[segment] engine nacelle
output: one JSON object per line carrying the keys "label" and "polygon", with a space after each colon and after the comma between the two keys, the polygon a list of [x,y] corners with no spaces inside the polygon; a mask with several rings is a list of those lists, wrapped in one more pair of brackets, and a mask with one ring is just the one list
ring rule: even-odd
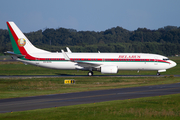
{"label": "engine nacelle", "polygon": [[108,65],[105,65],[101,66],[101,73],[105,73],[103,74],[110,73],[117,73],[118,71],[118,66]]}

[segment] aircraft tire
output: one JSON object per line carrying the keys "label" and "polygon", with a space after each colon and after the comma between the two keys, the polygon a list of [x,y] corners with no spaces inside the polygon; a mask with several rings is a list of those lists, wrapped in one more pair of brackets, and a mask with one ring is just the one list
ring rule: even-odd
{"label": "aircraft tire", "polygon": [[160,74],[161,73],[157,72],[157,76],[160,76]]}
{"label": "aircraft tire", "polygon": [[91,71],[89,71],[88,74],[88,76],[93,76],[93,72]]}

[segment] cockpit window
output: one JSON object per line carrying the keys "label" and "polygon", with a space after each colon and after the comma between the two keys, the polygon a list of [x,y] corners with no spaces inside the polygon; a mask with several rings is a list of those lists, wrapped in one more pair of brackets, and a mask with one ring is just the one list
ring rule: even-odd
{"label": "cockpit window", "polygon": [[164,61],[170,60],[167,58],[163,58]]}

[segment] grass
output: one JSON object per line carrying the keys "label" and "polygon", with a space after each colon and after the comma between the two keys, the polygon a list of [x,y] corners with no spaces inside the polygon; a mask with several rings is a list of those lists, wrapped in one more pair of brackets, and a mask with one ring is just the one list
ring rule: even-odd
{"label": "grass", "polygon": [[175,94],[173,95],[169,95],[153,97],[140,98],[127,100],[120,100],[104,102],[87,104],[68,106],[63,107],[51,108],[33,110],[18,112],[0,114],[0,119],[5,120],[11,119],[12,120],[22,120],[27,119],[25,120],[33,119],[37,120],[41,119],[46,120],[52,119],[51,120],[55,119],[68,120],[72,119],[75,120],[103,120],[101,119],[110,120],[124,120],[122,119],[129,120],[145,120],[143,119],[150,120],[155,120],[168,119],[166,120],[173,119],[180,119],[180,103],[179,105],[180,98],[180,94]]}
{"label": "grass", "polygon": [[[170,95],[153,97],[141,98],[126,100],[110,101],[106,102],[86,104],[53,108],[31,110],[29,111],[16,112],[0,114],[0,119],[4,120],[13,119],[11,120],[32,119],[42,119],[46,120],[53,119],[58,119],[67,120],[72,119],[85,120],[83,119],[89,120],[93,119],[100,120],[104,119],[108,120],[117,119],[136,119],[134,120],[155,119],[180,119],[180,94],[176,94],[174,95]],[[163,84],[175,83],[180,82],[180,77],[175,77],[172,75],[179,75],[180,71],[180,65],[179,67],[180,60],[179,56],[173,58],[169,58],[174,60],[178,65],[175,67],[162,74],[167,75],[167,76],[162,77],[107,77],[109,76],[103,77],[75,77],[45,78],[22,78],[0,79],[0,99],[30,96],[51,94],[64,93],[85,91],[105,89],[109,89],[141,86]],[[88,71],[64,70],[53,70],[29,65],[25,65],[19,62],[0,62],[0,75],[67,75],[86,75]],[[137,71],[119,71],[118,75],[155,75],[157,71],[141,71],[138,74]],[[76,84],[68,85],[64,85],[64,79],[75,79]],[[102,75],[98,72],[94,72],[95,75]]]}
{"label": "grass", "polygon": [[[44,95],[49,94],[68,93],[75,92],[90,91],[94,90],[113,89],[118,88],[133,87],[142,86],[153,85],[164,84],[175,83],[180,82],[180,77],[166,76],[164,77],[134,77],[84,77],[76,77],[62,78],[64,77],[56,78],[18,78],[4,79],[0,79],[0,99],[9,98],[22,97],[29,96]],[[76,83],[71,85],[65,85],[64,82],[65,79],[73,79],[77,82]]]}
{"label": "grass", "polygon": [[[98,77],[71,77],[49,78],[16,78],[4,79],[0,79],[0,99],[9,98],[21,97],[30,96],[41,95],[50,94],[65,93],[76,92],[94,90],[106,89],[110,89],[126,87],[132,87],[149,85],[164,84],[180,82],[180,78],[179,77],[175,77],[172,75],[180,73],[180,57],[175,57],[173,58],[169,58],[174,60],[178,65],[164,73],[162,74],[169,74],[169,75],[162,77],[143,77],[139,78],[135,77],[136,78],[120,77],[112,77],[108,76],[102,77],[104,76]],[[68,75],[86,75],[88,71],[66,70],[55,70],[38,67],[30,65],[24,65],[23,63],[19,62],[0,62],[0,75]],[[135,71],[119,71],[118,75],[147,75],[152,74],[150,75],[156,74],[156,71],[140,71],[140,74]],[[76,84],[70,85],[64,85],[64,83],[63,83],[65,79],[74,79],[76,80]],[[99,72],[94,72],[95,75],[101,75],[101,73]]]}

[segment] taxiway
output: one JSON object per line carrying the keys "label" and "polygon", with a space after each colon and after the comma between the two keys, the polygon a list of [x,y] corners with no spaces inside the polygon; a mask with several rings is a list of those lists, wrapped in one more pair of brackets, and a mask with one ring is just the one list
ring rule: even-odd
{"label": "taxiway", "polygon": [[144,97],[155,96],[164,95],[175,94],[180,93],[180,83],[176,83],[174,84],[166,84],[162,85],[146,86],[139,87],[125,88],[114,89],[106,90],[93,91],[83,92],[71,93],[63,94],[56,94],[40,96],[26,97],[21,98],[3,99],[0,100],[0,113],[4,113],[14,111],[12,112],[19,111],[23,111],[28,110],[39,109],[55,107],[66,106],[91,103],[115,100],[120,100],[137,98]]}

